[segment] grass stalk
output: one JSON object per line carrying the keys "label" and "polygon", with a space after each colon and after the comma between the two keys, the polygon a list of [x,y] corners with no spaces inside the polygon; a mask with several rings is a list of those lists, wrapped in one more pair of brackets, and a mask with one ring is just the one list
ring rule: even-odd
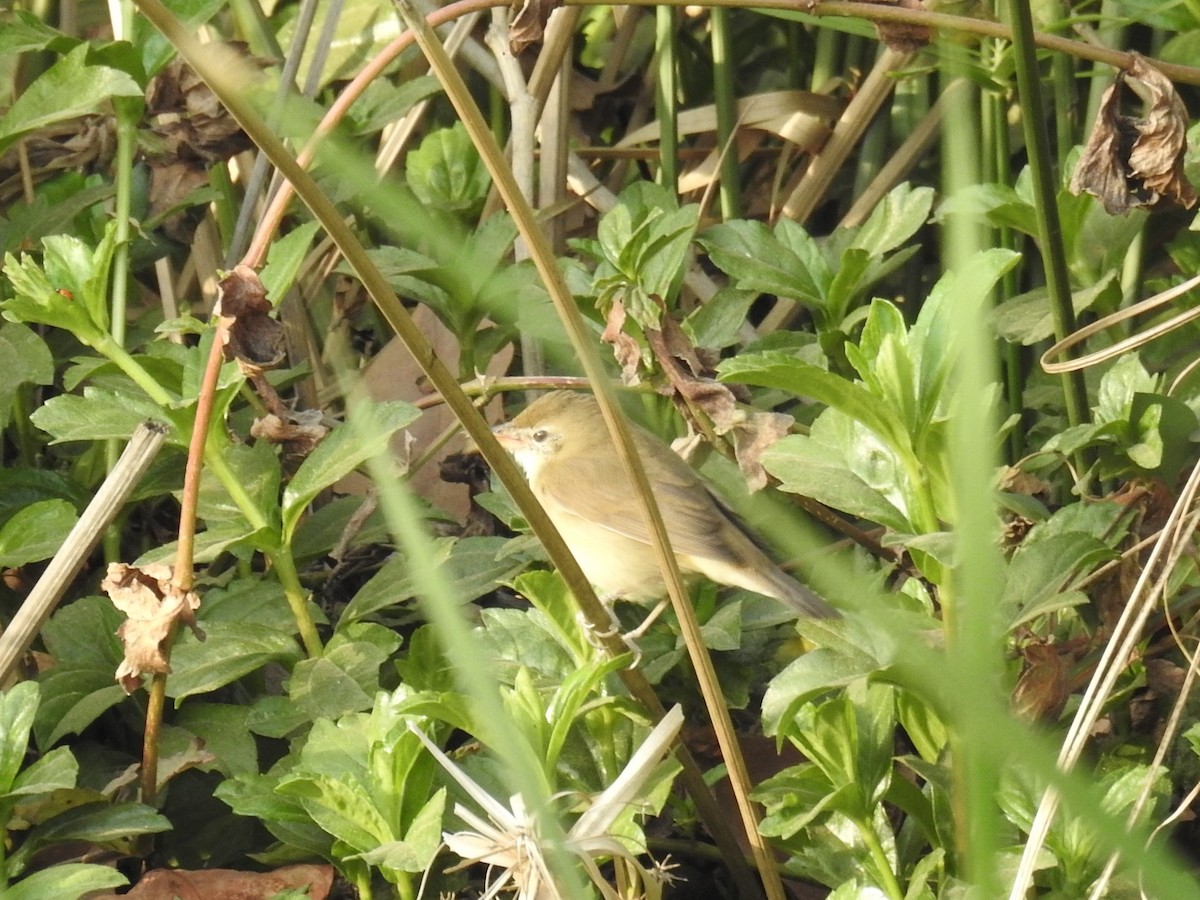
{"label": "grass stalk", "polygon": [[711,48],[713,61],[714,101],[716,110],[718,147],[721,153],[719,198],[722,218],[726,220],[737,218],[741,215],[740,169],[736,144],[737,114],[736,108],[735,63],[731,58],[732,40],[729,9],[721,7],[711,10]]}
{"label": "grass stalk", "polygon": [[677,79],[675,46],[676,34],[676,13],[673,7],[665,4],[655,8],[656,40],[656,113],[660,128],[659,152],[660,156],[660,166],[657,181],[674,193],[677,189],[678,177],[678,134],[676,124]]}

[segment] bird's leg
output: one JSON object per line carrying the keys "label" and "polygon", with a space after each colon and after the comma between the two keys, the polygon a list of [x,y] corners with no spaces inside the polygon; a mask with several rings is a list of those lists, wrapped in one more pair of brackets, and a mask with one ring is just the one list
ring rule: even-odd
{"label": "bird's leg", "polygon": [[631,648],[637,650],[633,642],[639,639],[648,631],[650,627],[669,606],[671,601],[669,597],[664,597],[647,616],[638,627],[622,635],[622,638]]}
{"label": "bird's leg", "polygon": [[600,603],[608,613],[610,618],[610,625],[607,630],[601,631],[580,612],[576,613],[576,619],[586,636],[589,643],[597,649],[601,649],[601,642],[618,634],[620,624],[615,612],[615,603],[620,595],[610,593],[597,597]]}

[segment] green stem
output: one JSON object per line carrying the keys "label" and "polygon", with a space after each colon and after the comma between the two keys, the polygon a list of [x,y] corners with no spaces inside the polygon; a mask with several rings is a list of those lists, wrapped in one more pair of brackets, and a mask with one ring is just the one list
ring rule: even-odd
{"label": "green stem", "polygon": [[721,159],[720,196],[722,218],[728,220],[741,217],[740,189],[740,173],[736,143],[737,116],[734,77],[735,67],[730,58],[732,45],[729,20],[730,11],[726,8],[714,8],[711,12],[714,95],[717,116],[718,150]]}
{"label": "green stem", "polygon": [[[1038,76],[1039,72],[1034,41],[1031,12],[1027,0],[1011,0],[1010,7],[1013,24],[1014,59],[1022,112],[1022,121],[1029,157],[1035,200],[1035,209],[1056,340],[1061,340],[1076,329],[1060,219],[1058,214],[1056,181]],[[1087,416],[1087,395],[1082,371],[1062,375],[1065,406],[1069,424],[1075,426],[1085,423]],[[1076,460],[1081,472],[1087,471],[1086,461],[1081,458]]]}
{"label": "green stem", "polygon": [[286,598],[294,618],[307,654],[312,658],[320,656],[322,652],[322,643],[307,606],[307,594],[301,585],[290,546],[283,546],[269,555],[279,581],[284,589]]}
{"label": "green stem", "polygon": [[656,113],[660,128],[660,168],[658,181],[673,193],[677,192],[678,168],[678,139],[676,120],[675,98],[677,94],[675,44],[675,10],[669,6],[657,6],[656,11],[657,79],[656,86]]}
{"label": "green stem", "polygon": [[859,821],[857,825],[861,836],[868,849],[882,888],[891,900],[904,900],[905,895],[892,868],[891,864],[875,830],[869,821]]}
{"label": "green stem", "polygon": [[[132,102],[122,97],[113,102],[117,115],[116,135],[115,182],[115,244],[112,265],[110,324],[110,335],[114,343],[121,346],[125,345],[129,273],[129,257],[133,159],[135,146],[136,125],[141,116],[143,104],[140,99]],[[121,555],[120,547],[121,529],[116,524],[106,530],[103,541],[105,559],[109,562],[117,561]],[[106,471],[111,471],[116,464],[122,449],[121,441],[111,439],[105,442]],[[130,18],[131,10],[123,6],[126,22]]]}

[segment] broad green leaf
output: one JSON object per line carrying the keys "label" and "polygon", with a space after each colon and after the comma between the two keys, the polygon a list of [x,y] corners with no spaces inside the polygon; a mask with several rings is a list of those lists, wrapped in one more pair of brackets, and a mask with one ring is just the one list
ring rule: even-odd
{"label": "broad green leaf", "polygon": [[272,304],[278,306],[291,288],[313,238],[320,226],[316,221],[302,224],[272,244],[268,252],[267,263],[260,274],[261,281]]}
{"label": "broad green leaf", "polygon": [[716,225],[704,231],[696,240],[710,256],[714,264],[729,275],[739,289],[786,297],[819,308],[823,305],[823,295],[803,261],[761,222],[749,220],[736,220]]}
{"label": "broad green leaf", "polygon": [[[508,543],[507,539],[493,537],[478,536],[459,539],[440,539],[434,542],[434,555],[420,562],[422,566],[443,567],[449,594],[462,603],[467,603],[485,594],[520,570],[524,564],[522,560],[500,555]],[[417,580],[413,574],[413,565],[401,555],[395,555],[359,590],[339,618],[339,628],[411,599],[417,594]]]}
{"label": "broad green leaf", "polygon": [[906,181],[892,189],[874,209],[868,219],[857,231],[850,246],[865,250],[878,257],[898,248],[910,239],[929,219],[935,196],[934,189],[927,187],[914,187]]}
{"label": "broad green leaf", "polygon": [[363,406],[355,423],[344,423],[335,428],[302,463],[284,492],[283,501],[283,530],[285,542],[289,542],[301,515],[319,493],[351,472],[365,461],[386,451],[391,435],[416,420],[420,411],[410,404],[399,401]]}
{"label": "broad green leaf", "polygon": [[318,826],[359,853],[370,851],[399,836],[393,834],[390,826],[379,813],[367,788],[355,780],[331,776],[305,773],[285,776],[276,789],[282,795],[296,799]]}
{"label": "broad green leaf", "polygon": [[0,468],[0,524],[6,522],[17,512],[35,503],[50,499],[68,500],[77,509],[84,508],[91,496],[79,485],[61,473],[44,469],[36,469],[20,467]]}
{"label": "broad green leaf", "polygon": [[0,796],[7,794],[12,788],[25,756],[29,736],[39,702],[39,693],[37,685],[31,682],[21,682],[0,694]]}
{"label": "broad green leaf", "polygon": [[438,129],[428,134],[416,149],[410,151],[406,158],[406,175],[409,185],[422,202],[434,208],[469,213],[479,207],[486,195],[490,184],[490,177],[461,122],[456,122],[452,127]]}
{"label": "broad green leaf", "polygon": [[379,668],[399,648],[400,638],[388,629],[369,623],[356,623],[339,630],[330,641],[320,658],[302,660],[296,664],[288,688],[290,699],[310,718],[336,718],[346,713],[369,709],[379,688]]}
{"label": "broad green leaf", "polygon": [[109,866],[79,863],[66,863],[38,871],[5,889],[4,900],[76,900],[89,892],[126,885],[128,881],[120,872]]}
{"label": "broad green leaf", "polygon": [[[991,320],[999,336],[1007,341],[1029,346],[1051,337],[1055,331],[1047,288],[1042,287],[1006,300],[996,306],[991,315]],[[1072,292],[1072,304],[1075,314],[1079,315],[1101,300],[1116,301],[1120,296],[1120,287],[1116,270],[1111,270],[1093,285]]]}
{"label": "broad green leaf", "polygon": [[[1095,537],[1080,531],[1052,536],[1019,546],[1009,562],[1000,608],[1009,628],[1028,621],[1058,605],[1053,602],[1059,594],[1066,594],[1098,565],[1117,557],[1117,553]],[[1078,602],[1077,595],[1066,597],[1065,602]]]}
{"label": "broad green leaf", "polygon": [[879,662],[863,653],[850,656],[834,652],[825,648],[817,648],[798,658],[771,681],[763,698],[762,711],[764,733],[777,736],[792,732],[791,721],[800,707],[812,697],[835,688],[843,688],[879,670]]}
{"label": "broad green leaf", "polygon": [[[281,475],[279,461],[268,442],[260,440],[253,445],[237,445],[226,448],[222,453],[223,461],[237,483],[250,498],[267,522],[278,521],[278,498]],[[202,473],[198,504],[198,516],[211,526],[218,524],[249,525],[241,508],[228,493],[223,483],[207,466]]]}
{"label": "broad green leaf", "polygon": [[6,374],[0,381],[0,429],[6,428],[9,422],[18,390],[24,384],[44,385],[51,384],[54,379],[54,362],[49,349],[44,340],[33,330],[19,323],[5,323],[0,329],[0,371]]}
{"label": "broad green leaf", "polygon": [[95,803],[69,809],[56,815],[45,823],[35,827],[9,861],[10,871],[19,872],[26,868],[37,851],[56,843],[79,842],[113,848],[124,844],[139,835],[165,832],[172,829],[172,822],[151,808],[137,803],[124,803],[113,805],[106,803]]}
{"label": "broad green leaf", "polygon": [[421,809],[406,832],[403,841],[387,841],[374,849],[362,854],[361,858],[370,865],[380,868],[387,876],[387,870],[394,872],[423,872],[428,868],[441,843],[441,834],[446,795],[446,788],[440,788]]}
{"label": "broad green leaf", "polygon": [[55,661],[55,665],[39,677],[45,697],[35,719],[35,732],[39,746],[48,747],[65,735],[82,731],[102,713],[125,698],[125,693],[114,681],[115,672],[124,655],[115,632],[125,618],[107,598],[88,595],[58,610],[43,628],[42,637],[47,650]]}
{"label": "broad green leaf", "polygon": [[182,631],[171,657],[172,673],[167,682],[167,694],[177,702],[191,695],[209,692],[232,682],[272,662],[290,665],[301,657],[300,649],[292,636],[275,628],[224,621],[212,622],[202,619],[201,625],[206,637],[200,642],[190,630]]}
{"label": "broad green leaf", "polygon": [[719,290],[715,295],[695,309],[682,324],[685,331],[697,346],[716,349],[721,349],[741,341],[751,305],[758,296],[755,292],[726,287]]}
{"label": "broad green leaf", "polygon": [[913,529],[904,514],[878,490],[867,483],[850,469],[838,450],[809,436],[790,435],[775,443],[764,452],[761,461],[767,471],[781,482],[779,489],[813,499],[854,516],[870,520],[902,533]]}
{"label": "broad green leaf", "polygon": [[16,54],[32,51],[47,50],[62,54],[77,46],[80,42],[47,25],[31,13],[20,10],[5,15],[0,33],[0,56],[9,56],[15,58]]}
{"label": "broad green leaf", "polygon": [[8,797],[43,794],[57,790],[75,788],[79,767],[69,748],[58,746],[36,760],[18,774],[10,790],[3,796]]}
{"label": "broad green leaf", "polygon": [[53,397],[32,413],[30,419],[33,424],[50,435],[53,443],[72,441],[91,441],[129,438],[142,422],[149,420],[169,425],[166,412],[143,395],[88,386],[84,388],[83,395],[65,394]]}
{"label": "broad green leaf", "polygon": [[916,463],[904,424],[894,409],[883,400],[872,395],[863,387],[811,364],[805,363],[782,351],[768,351],[758,354],[746,354],[724,360],[717,369],[722,380],[782,389],[798,397],[810,397],[838,410],[871,429],[894,450]]}
{"label": "broad green leaf", "polygon": [[198,701],[184,704],[177,714],[174,723],[177,727],[184,729],[203,742],[204,748],[215,756],[217,765],[222,773],[231,777],[243,774],[253,774],[259,771],[257,745],[246,725],[249,710],[244,705],[238,705]]}
{"label": "broad green leaf", "polygon": [[0,530],[0,567],[17,567],[33,562],[49,559],[59,550],[78,518],[73,505],[65,500],[52,499],[35,503],[17,512]]}
{"label": "broad green leaf", "polygon": [[129,74],[118,69],[86,63],[90,47],[82,44],[72,50],[34,80],[14,102],[0,121],[0,153],[20,136],[43,127],[91,113],[104,112],[104,102],[114,97],[143,97],[144,91]]}

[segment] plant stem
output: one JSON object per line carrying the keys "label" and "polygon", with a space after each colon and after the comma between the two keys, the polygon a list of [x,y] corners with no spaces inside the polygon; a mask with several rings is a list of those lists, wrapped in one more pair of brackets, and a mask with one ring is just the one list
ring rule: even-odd
{"label": "plant stem", "polygon": [[858,829],[872,859],[876,873],[880,881],[880,885],[891,900],[904,900],[905,895],[897,879],[887,855],[870,820],[857,822]]}
{"label": "plant stem", "polygon": [[655,9],[657,68],[656,91],[656,112],[660,127],[660,166],[658,182],[673,193],[677,193],[678,167],[678,137],[676,123],[675,97],[677,93],[675,47],[675,10],[669,6],[659,6]]}
{"label": "plant stem", "polygon": [[[1025,0],[1011,0],[1010,7],[1013,23],[1014,59],[1022,112],[1022,121],[1029,157],[1035,200],[1035,209],[1056,340],[1061,341],[1076,328],[1061,224],[1058,213],[1056,181],[1040,88],[1030,7]],[[1062,376],[1065,408],[1070,425],[1077,426],[1087,421],[1088,411],[1087,394],[1082,372],[1069,372]],[[1075,459],[1081,473],[1087,471],[1086,456],[1081,450]]]}
{"label": "plant stem", "polygon": [[290,545],[282,547],[270,554],[270,558],[284,591],[307,654],[314,659],[322,654],[322,643],[313,620],[307,607],[307,595],[300,582]]}
{"label": "plant stem", "polygon": [[[153,675],[148,694],[148,700],[143,738],[143,751],[141,771],[141,802],[148,806],[155,805],[157,793],[157,781],[159,737],[165,703],[167,674],[157,673]],[[164,648],[169,648],[173,643],[176,629],[172,629],[171,633],[163,643]],[[164,649],[164,655],[169,657],[169,649]]]}
{"label": "plant stem", "polygon": [[711,11],[714,96],[717,118],[717,149],[721,156],[720,177],[720,198],[722,218],[726,220],[737,218],[741,216],[740,174],[736,144],[736,103],[734,77],[734,65],[730,58],[732,42],[730,33],[729,10],[725,8],[715,8]]}

